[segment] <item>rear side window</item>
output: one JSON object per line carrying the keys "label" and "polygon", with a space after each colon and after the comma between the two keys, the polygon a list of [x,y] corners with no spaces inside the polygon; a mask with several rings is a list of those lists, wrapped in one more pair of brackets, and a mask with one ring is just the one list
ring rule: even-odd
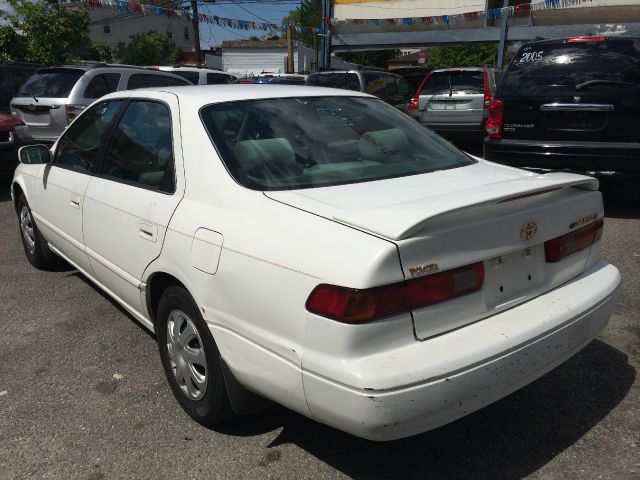
{"label": "rear side window", "polygon": [[229,75],[222,74],[216,73],[207,73],[207,84],[211,85],[212,84],[227,84],[234,83],[235,78]]}
{"label": "rear side window", "polygon": [[513,59],[504,78],[501,93],[516,95],[522,94],[533,95],[552,93],[575,93],[581,90],[593,91],[600,89],[612,90],[637,87],[640,83],[640,40],[606,40],[604,41],[567,43],[531,44],[523,46]]}
{"label": "rear side window", "polygon": [[32,75],[25,83],[18,94],[19,97],[28,97],[30,96],[56,98],[66,98],[78,80],[84,73],[82,70],[54,70],[52,71],[45,71]]}
{"label": "rear side window", "polygon": [[180,76],[188,80],[194,84],[196,86],[199,82],[199,72],[185,71],[174,71],[170,73]]}
{"label": "rear side window", "polygon": [[156,87],[175,86],[191,85],[190,83],[181,79],[152,73],[148,74],[138,73],[140,74],[134,74],[130,77],[127,85],[127,89],[132,89]]}
{"label": "rear side window", "polygon": [[95,99],[116,91],[121,75],[117,73],[106,73],[97,75],[90,81],[86,88],[83,97],[90,99]]}
{"label": "rear side window", "polygon": [[405,79],[401,78],[396,78],[398,93],[402,98],[408,98],[411,96],[412,92],[411,88],[409,84]]}
{"label": "rear side window", "polygon": [[174,191],[174,176],[171,119],[170,112],[166,105],[157,102],[141,101],[132,101],[128,106],[115,130],[105,158],[102,173],[109,177],[170,193]]}
{"label": "rear side window", "polygon": [[333,73],[329,74],[318,74],[310,76],[306,85],[323,87],[336,88],[356,91],[360,91],[360,83],[357,74],[353,73]]}

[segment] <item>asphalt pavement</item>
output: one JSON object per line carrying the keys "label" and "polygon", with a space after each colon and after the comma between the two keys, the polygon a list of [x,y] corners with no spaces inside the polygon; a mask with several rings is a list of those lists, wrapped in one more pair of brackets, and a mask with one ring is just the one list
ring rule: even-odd
{"label": "asphalt pavement", "polygon": [[22,250],[16,218],[5,181],[0,187],[0,479],[208,479],[225,478],[488,479],[640,479],[640,384],[637,373],[640,366],[640,200],[634,188],[611,186],[605,191],[606,217],[604,256],[622,271],[624,285],[617,310],[601,337],[560,367],[516,393],[457,422],[418,436],[389,443],[374,443],[349,436],[277,406],[212,431],[197,425],[178,407],[165,380],[154,339],[125,312],[75,271],[65,267],[55,272],[38,271],[29,265]]}

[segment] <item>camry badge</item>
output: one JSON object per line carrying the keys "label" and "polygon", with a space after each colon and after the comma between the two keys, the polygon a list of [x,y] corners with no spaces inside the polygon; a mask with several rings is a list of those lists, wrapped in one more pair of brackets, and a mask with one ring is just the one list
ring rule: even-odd
{"label": "camry badge", "polygon": [[576,221],[572,222],[569,226],[570,229],[572,229],[576,227],[576,226],[580,226],[588,224],[597,219],[598,215],[597,213],[593,213],[591,214],[586,216]]}
{"label": "camry badge", "polygon": [[439,270],[439,267],[437,263],[432,263],[428,264],[424,264],[409,268],[412,278],[418,275],[427,273],[431,272],[435,272]]}
{"label": "camry badge", "polygon": [[520,232],[520,236],[523,241],[531,240],[535,235],[537,231],[537,226],[536,222],[532,221],[531,221],[523,225]]}

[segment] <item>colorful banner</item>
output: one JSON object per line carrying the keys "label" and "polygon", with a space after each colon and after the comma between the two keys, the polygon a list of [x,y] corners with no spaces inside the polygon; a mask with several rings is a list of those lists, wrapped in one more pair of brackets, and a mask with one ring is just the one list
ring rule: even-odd
{"label": "colorful banner", "polygon": [[[325,25],[360,25],[411,26],[415,24],[421,24],[428,25],[432,24],[448,26],[452,24],[475,21],[486,18],[496,20],[501,18],[505,15],[511,16],[515,14],[577,6],[598,0],[543,0],[504,8],[498,8],[452,15],[444,15],[424,17],[377,19],[342,19],[338,20],[327,17],[322,20]],[[114,8],[121,12],[140,13],[144,15],[152,14],[170,19],[184,18],[188,20],[193,20],[193,13],[187,10],[166,8],[142,4],[134,1],[120,0],[87,0],[88,8]],[[268,32],[276,32],[288,30],[290,26],[213,16],[198,13],[198,22],[242,30],[256,30]],[[291,26],[293,30],[300,33],[321,33],[321,28]]]}

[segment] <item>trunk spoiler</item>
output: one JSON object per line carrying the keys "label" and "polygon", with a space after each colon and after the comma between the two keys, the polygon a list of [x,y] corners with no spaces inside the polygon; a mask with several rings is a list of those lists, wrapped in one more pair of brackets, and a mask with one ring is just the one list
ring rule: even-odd
{"label": "trunk spoiler", "polygon": [[496,204],[557,190],[573,187],[588,190],[598,190],[599,183],[597,179],[580,175],[565,173],[551,173],[546,175],[530,176],[489,184],[445,194],[374,209],[351,212],[344,212],[332,218],[338,222],[395,241],[406,239],[434,219],[452,213],[488,205]]}

